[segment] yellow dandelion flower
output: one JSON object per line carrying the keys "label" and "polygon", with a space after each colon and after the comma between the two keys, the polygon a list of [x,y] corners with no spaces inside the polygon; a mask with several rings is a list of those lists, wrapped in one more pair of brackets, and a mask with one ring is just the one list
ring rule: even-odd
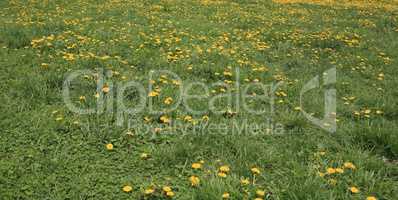
{"label": "yellow dandelion flower", "polygon": [[149,189],[145,189],[144,193],[145,195],[149,195],[153,194],[155,190],[152,188],[147,188]]}
{"label": "yellow dandelion flower", "polygon": [[220,167],[219,170],[219,171],[224,173],[228,173],[230,170],[229,166],[225,165],[224,165]]}
{"label": "yellow dandelion flower", "polygon": [[202,164],[200,163],[193,163],[191,167],[194,169],[198,169],[202,168]]}
{"label": "yellow dandelion flower", "polygon": [[169,117],[165,115],[164,115],[160,117],[160,121],[163,123],[170,123],[171,121]]}
{"label": "yellow dandelion flower", "polygon": [[225,71],[222,73],[226,76],[232,76],[232,72],[226,71]]}
{"label": "yellow dandelion flower", "polygon": [[177,80],[172,80],[172,82],[173,84],[178,86],[181,85],[181,82]]}
{"label": "yellow dandelion flower", "polygon": [[264,197],[265,195],[265,191],[263,190],[257,190],[256,193],[257,196],[260,197]]}
{"label": "yellow dandelion flower", "polygon": [[114,147],[113,144],[110,143],[106,145],[106,149],[109,150],[113,150]]}
{"label": "yellow dandelion flower", "polygon": [[191,122],[192,120],[192,116],[188,115],[184,117],[184,121]]}
{"label": "yellow dandelion flower", "polygon": [[241,185],[246,185],[250,184],[250,183],[249,179],[245,178],[240,180]]}
{"label": "yellow dandelion flower", "polygon": [[81,101],[85,101],[86,99],[86,97],[84,96],[80,96],[79,99]]}
{"label": "yellow dandelion flower", "polygon": [[261,172],[258,168],[254,167],[250,169],[252,170],[251,171],[252,173],[257,175],[261,173]]}
{"label": "yellow dandelion flower", "polygon": [[228,192],[224,192],[226,193],[223,193],[222,198],[225,199],[229,199],[230,198],[230,194]]}
{"label": "yellow dandelion flower", "polygon": [[145,153],[143,153],[140,155],[141,159],[145,159],[149,158],[149,154]]}
{"label": "yellow dandelion flower", "polygon": [[365,199],[368,200],[377,200],[377,198],[373,196],[369,196]]}
{"label": "yellow dandelion flower", "polygon": [[189,179],[191,183],[191,186],[198,186],[200,182],[200,181],[199,177],[195,176],[191,176]]}
{"label": "yellow dandelion flower", "polygon": [[328,174],[332,174],[336,173],[336,169],[334,168],[327,168],[327,172]]}
{"label": "yellow dandelion flower", "polygon": [[102,90],[104,93],[108,93],[110,90],[109,86],[105,85],[102,89]]}
{"label": "yellow dandelion flower", "polygon": [[172,191],[168,191],[167,193],[166,191],[166,196],[171,197],[175,196],[175,193]]}
{"label": "yellow dandelion flower", "polygon": [[161,189],[165,192],[168,192],[172,191],[171,187],[167,186],[165,186]]}
{"label": "yellow dandelion flower", "polygon": [[223,178],[227,177],[227,174],[223,172],[220,172],[219,171],[218,176]]}
{"label": "yellow dandelion flower", "polygon": [[164,101],[165,104],[170,105],[173,101],[174,100],[170,97],[167,97]]}
{"label": "yellow dandelion flower", "polygon": [[122,189],[123,191],[127,193],[132,191],[132,187],[129,185],[125,185]]}
{"label": "yellow dandelion flower", "polygon": [[150,97],[154,97],[159,95],[159,93],[155,91],[151,91],[148,95]]}
{"label": "yellow dandelion flower", "polygon": [[356,187],[350,187],[349,190],[352,191],[350,192],[355,194],[360,192],[360,190]]}
{"label": "yellow dandelion flower", "polygon": [[344,168],[349,169],[355,170],[356,168],[356,167],[353,163],[349,162],[345,162],[344,164]]}
{"label": "yellow dandelion flower", "polygon": [[342,174],[340,173],[344,173],[344,169],[340,168],[336,168],[335,170],[336,172]]}
{"label": "yellow dandelion flower", "polygon": [[49,64],[45,63],[41,63],[41,66],[44,68],[48,68]]}
{"label": "yellow dandelion flower", "polygon": [[144,120],[147,124],[148,123],[152,121],[152,119],[150,117],[146,116],[145,115]]}

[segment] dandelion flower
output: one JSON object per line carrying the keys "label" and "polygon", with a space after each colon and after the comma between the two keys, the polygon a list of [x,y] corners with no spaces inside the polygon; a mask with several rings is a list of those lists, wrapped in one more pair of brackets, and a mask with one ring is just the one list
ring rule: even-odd
{"label": "dandelion flower", "polygon": [[150,117],[146,116],[145,115],[144,120],[146,123],[153,121],[152,120]]}
{"label": "dandelion flower", "polygon": [[147,159],[149,156],[149,154],[145,153],[143,153],[140,155],[141,159]]}
{"label": "dandelion flower", "polygon": [[257,175],[261,173],[259,169],[255,167],[251,168],[251,171],[252,173]]}
{"label": "dandelion flower", "polygon": [[202,168],[202,164],[200,163],[193,163],[191,167],[194,169],[198,169]]}
{"label": "dandelion flower", "polygon": [[150,97],[154,97],[159,95],[159,93],[155,91],[151,91],[148,95]]}
{"label": "dandelion flower", "polygon": [[172,191],[171,187],[167,186],[165,186],[161,189],[165,192],[168,192]]}
{"label": "dandelion flower", "polygon": [[48,68],[49,64],[45,63],[41,63],[41,66],[44,68]]}
{"label": "dandelion flower", "polygon": [[191,176],[189,179],[191,183],[191,186],[198,186],[200,182],[200,181],[199,177],[195,176]]}
{"label": "dandelion flower", "polygon": [[171,122],[170,118],[169,118],[165,115],[164,115],[160,117],[160,121],[163,123],[170,123]]}
{"label": "dandelion flower", "polygon": [[344,164],[344,168],[349,169],[355,170],[356,168],[356,167],[353,163],[349,162],[345,162]]}
{"label": "dandelion flower", "polygon": [[167,193],[166,191],[166,196],[171,197],[175,196],[175,193],[172,191],[168,191]]}
{"label": "dandelion flower", "polygon": [[173,101],[174,100],[170,97],[167,97],[164,101],[165,104],[170,105]]}
{"label": "dandelion flower", "polygon": [[241,179],[240,181],[241,185],[246,185],[250,184],[250,183],[249,179]]}
{"label": "dandelion flower", "polygon": [[335,170],[336,172],[341,174],[344,173],[344,169],[340,168],[336,168]]}
{"label": "dandelion flower", "polygon": [[332,174],[336,173],[336,169],[334,168],[327,168],[327,172],[328,174]]}
{"label": "dandelion flower", "polygon": [[265,191],[263,190],[257,190],[256,193],[257,196],[260,197],[264,197],[265,195]]}
{"label": "dandelion flower", "polygon": [[132,191],[132,187],[129,185],[125,185],[122,189],[123,191],[127,193]]}
{"label": "dandelion flower", "polygon": [[229,199],[230,198],[230,194],[228,192],[224,192],[226,193],[223,193],[222,198],[225,199]]}
{"label": "dandelion flower", "polygon": [[145,195],[149,195],[153,194],[155,190],[153,188],[149,188],[145,190],[144,193]]}
{"label": "dandelion flower", "polygon": [[184,117],[184,121],[191,122],[192,120],[192,116],[187,115],[187,116]]}
{"label": "dandelion flower", "polygon": [[222,165],[219,169],[219,171],[224,173],[228,173],[230,170],[229,166],[225,165],[223,167]]}
{"label": "dandelion flower", "polygon": [[227,174],[223,172],[220,172],[219,171],[218,176],[223,178],[227,177]]}
{"label": "dandelion flower", "polygon": [[110,143],[106,145],[106,149],[109,150],[113,150],[113,146],[114,148],[113,144]]}
{"label": "dandelion flower", "polygon": [[102,90],[104,93],[108,93],[110,90],[109,86],[105,85],[102,89]]}
{"label": "dandelion flower", "polygon": [[350,187],[349,190],[353,193],[355,194],[360,192],[360,190],[356,187]]}
{"label": "dandelion flower", "polygon": [[365,199],[368,200],[377,200],[377,198],[373,196],[369,196]]}

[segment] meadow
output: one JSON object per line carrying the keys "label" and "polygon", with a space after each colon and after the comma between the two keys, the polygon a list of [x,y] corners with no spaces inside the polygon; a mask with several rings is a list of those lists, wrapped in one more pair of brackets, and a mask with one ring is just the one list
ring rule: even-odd
{"label": "meadow", "polygon": [[[174,0],[44,0],[2,0],[0,6],[0,199],[243,199],[263,200],[268,199],[337,199],[398,200],[398,90],[394,89],[398,84],[398,0],[392,0]],[[336,103],[334,112],[327,112],[328,103],[325,91],[336,91],[336,95],[329,98]],[[335,69],[336,75],[329,85],[322,85],[331,69]],[[311,90],[302,89],[311,81],[316,79]],[[329,120],[316,123],[308,118]],[[187,98],[181,99],[181,87],[185,92]],[[139,112],[133,112],[130,108],[140,108]],[[78,113],[79,109],[88,113]]]}

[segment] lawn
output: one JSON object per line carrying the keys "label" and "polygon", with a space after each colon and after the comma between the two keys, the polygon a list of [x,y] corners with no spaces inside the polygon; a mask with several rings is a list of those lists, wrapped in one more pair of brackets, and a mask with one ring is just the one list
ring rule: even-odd
{"label": "lawn", "polygon": [[0,169],[0,199],[257,199],[335,199],[398,200],[398,89],[398,2],[394,0],[332,0],[328,1],[306,0],[75,0],[69,1],[3,0],[0,4]]}

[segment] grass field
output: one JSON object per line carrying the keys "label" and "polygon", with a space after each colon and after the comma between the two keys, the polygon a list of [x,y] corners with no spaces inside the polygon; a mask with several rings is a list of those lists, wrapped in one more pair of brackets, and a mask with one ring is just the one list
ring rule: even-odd
{"label": "grass field", "polygon": [[[136,0],[74,0],[70,1],[0,0],[0,199],[257,199],[339,199],[398,200],[398,100],[398,2],[394,0],[334,0],[328,1],[306,0]],[[331,122],[316,125],[308,117],[323,118],[325,114],[325,91],[337,90],[335,110]],[[300,93],[308,82],[318,76],[321,83],[327,71],[335,68],[337,72],[335,83],[307,91],[300,105]],[[78,114],[71,106],[85,110],[94,109],[90,114]],[[181,100],[181,87],[187,96],[202,95],[201,97]],[[139,112],[129,113],[126,108],[139,107]],[[247,86],[247,100],[242,99],[242,90]],[[263,90],[262,86],[275,86],[275,90]],[[72,81],[65,81],[73,74],[79,74]],[[326,131],[337,123],[336,130]],[[264,109],[266,113],[254,113]]]}

